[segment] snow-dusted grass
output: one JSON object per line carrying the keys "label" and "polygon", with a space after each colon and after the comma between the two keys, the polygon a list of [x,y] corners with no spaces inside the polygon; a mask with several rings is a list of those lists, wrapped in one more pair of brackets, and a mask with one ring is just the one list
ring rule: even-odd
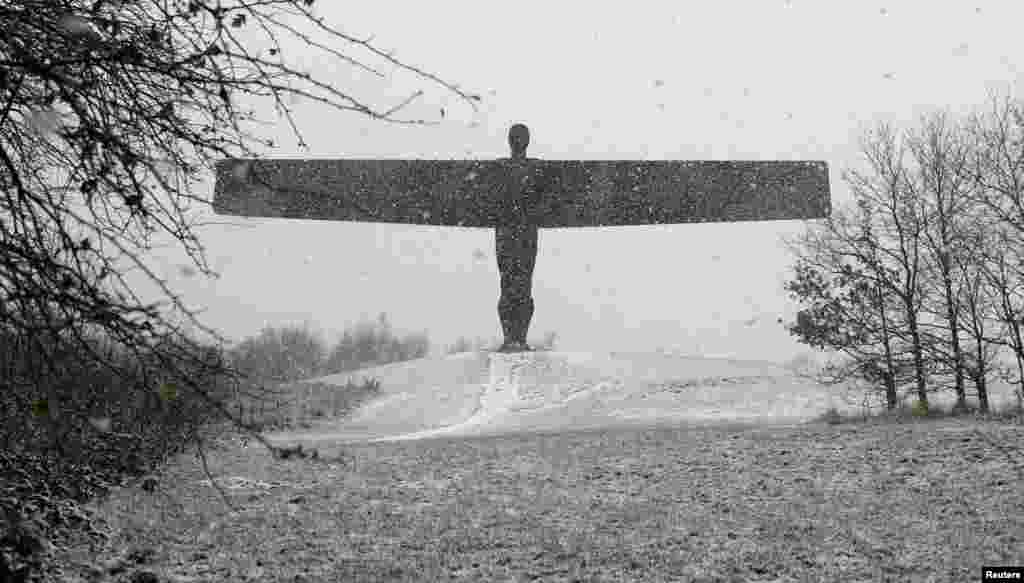
{"label": "snow-dusted grass", "polygon": [[981,565],[1024,563],[1024,491],[1019,486],[1024,467],[993,444],[1020,444],[1024,427],[1007,422],[943,419],[831,425],[819,423],[793,427],[685,426],[426,440],[344,446],[321,442],[321,460],[273,460],[262,447],[232,445],[209,454],[210,465],[238,512],[229,512],[193,457],[183,457],[159,479],[164,492],[117,491],[100,511],[118,528],[111,549],[153,548],[157,556],[145,567],[176,581],[762,581],[843,580],[975,581]]}
{"label": "snow-dusted grass", "polygon": [[[475,433],[458,426],[479,404],[482,359],[463,355],[412,365],[405,362],[360,373],[382,379],[379,396],[352,413],[360,420],[318,419],[309,429],[270,433],[274,444],[302,443],[319,450],[318,459],[275,459],[258,443],[227,439],[206,453],[207,464],[234,510],[229,509],[194,455],[181,455],[164,470],[153,493],[134,486],[117,490],[97,507],[114,534],[103,557],[120,556],[123,568],[152,570],[170,581],[745,581],[961,581],[977,579],[980,566],[1024,563],[1024,453],[1020,449],[1024,428],[1020,416],[942,416],[938,406],[925,418],[899,413],[864,420],[855,407],[805,424],[777,413],[756,419],[753,414],[797,408],[805,421],[828,410],[834,395],[813,392],[784,375],[757,364],[677,362],[677,371],[647,356],[608,358],[579,379],[631,371],[631,382],[610,385],[571,402],[492,418],[500,434]],[[439,414],[458,430],[430,438],[369,443],[352,439],[375,432],[396,435],[437,424]],[[331,386],[361,377],[317,378],[317,399],[330,398]],[[126,557],[145,555],[155,553],[148,564],[132,564]],[[391,426],[375,417],[405,414]]]}

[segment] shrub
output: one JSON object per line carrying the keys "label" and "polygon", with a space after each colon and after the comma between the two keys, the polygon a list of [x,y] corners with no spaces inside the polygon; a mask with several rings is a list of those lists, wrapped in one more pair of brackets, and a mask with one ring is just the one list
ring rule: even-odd
{"label": "shrub", "polygon": [[914,402],[911,408],[911,412],[912,416],[917,417],[927,417],[929,414],[929,407],[927,402],[919,400]]}
{"label": "shrub", "polygon": [[843,417],[835,407],[831,407],[816,419],[819,421],[825,422],[831,425],[841,424],[844,420]]}

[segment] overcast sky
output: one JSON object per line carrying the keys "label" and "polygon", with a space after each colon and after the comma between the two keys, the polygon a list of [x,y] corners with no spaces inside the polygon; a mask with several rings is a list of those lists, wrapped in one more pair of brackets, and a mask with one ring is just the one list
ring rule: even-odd
{"label": "overcast sky", "polygon": [[[387,109],[418,88],[426,92],[405,111],[409,117],[445,118],[437,127],[401,127],[306,102],[296,105],[296,121],[310,149],[302,151],[287,125],[265,108],[257,117],[274,123],[259,130],[280,145],[265,154],[284,157],[487,158],[507,156],[506,132],[511,123],[524,122],[532,129],[531,156],[553,159],[632,159],[825,160],[829,163],[833,206],[849,199],[840,172],[859,163],[857,139],[866,127],[884,119],[905,127],[928,110],[945,107],[958,114],[982,105],[991,91],[1018,94],[1024,49],[1019,30],[1024,14],[1021,2],[859,2],[815,0],[718,1],[714,2],[411,2],[315,3],[326,24],[396,51],[395,56],[485,97],[477,112],[438,85],[396,72],[383,81],[299,44],[286,45],[286,60],[320,75],[366,101]],[[192,306],[205,309],[203,320],[236,340],[257,333],[264,325],[307,324],[330,340],[361,318],[387,311],[397,332],[427,330],[435,344],[449,343],[459,335],[500,337],[496,306],[499,290],[492,230],[218,217],[234,226],[210,226],[200,230],[218,281],[190,275],[184,256],[163,251],[156,263]],[[803,350],[776,320],[791,320],[797,308],[782,291],[791,263],[779,237],[798,233],[810,223],[776,222],[542,231],[534,284],[536,307],[530,337],[554,330],[566,350],[654,350],[662,347],[703,354],[783,361]]]}

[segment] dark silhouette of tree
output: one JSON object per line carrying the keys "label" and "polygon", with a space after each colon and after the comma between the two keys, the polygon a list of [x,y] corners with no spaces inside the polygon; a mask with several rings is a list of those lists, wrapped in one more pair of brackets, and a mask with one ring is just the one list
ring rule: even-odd
{"label": "dark silhouette of tree", "polygon": [[993,97],[985,110],[974,113],[968,121],[967,130],[972,140],[973,164],[976,186],[972,193],[974,201],[983,207],[989,220],[979,219],[974,224],[981,224],[989,235],[987,245],[975,248],[982,251],[985,259],[978,264],[986,284],[988,299],[994,305],[997,333],[988,339],[1000,347],[1009,348],[1015,360],[1016,378],[1006,377],[1017,385],[1018,404],[1024,402],[1024,276],[1024,148],[1024,103],[1010,98]]}
{"label": "dark silhouette of tree", "polygon": [[925,339],[922,335],[920,315],[927,291],[924,280],[925,272],[923,240],[926,224],[921,201],[916,194],[908,162],[904,136],[897,135],[891,127],[883,125],[863,136],[861,150],[868,167],[867,171],[851,170],[844,175],[857,203],[865,224],[864,241],[872,251],[861,258],[879,276],[878,281],[887,287],[901,305],[903,326],[893,330],[905,336],[913,361],[917,399],[926,408],[929,368],[925,360]]}
{"label": "dark silhouette of tree", "polygon": [[956,265],[959,256],[965,252],[963,243],[965,231],[961,224],[968,215],[968,207],[971,203],[970,193],[975,183],[970,167],[970,146],[964,133],[947,112],[930,113],[922,119],[920,128],[911,132],[907,141],[914,163],[914,179],[906,183],[912,187],[914,195],[922,202],[923,212],[926,217],[923,241],[933,275],[924,279],[938,289],[928,296],[937,299],[935,308],[924,307],[939,317],[938,334],[945,335],[944,342],[931,344],[941,349],[940,357],[953,372],[957,407],[966,407],[965,376],[965,357],[961,341],[961,310],[963,287]]}
{"label": "dark silhouette of tree", "polygon": [[[1024,402],[1024,284],[1022,253],[1024,172],[1024,109],[1019,102],[994,100],[992,110],[975,114],[964,122],[943,111],[923,115],[918,126],[898,133],[885,124],[865,134],[861,144],[867,168],[843,173],[855,201],[849,208],[843,208],[790,243],[797,258],[792,279],[785,286],[802,307],[788,330],[807,346],[844,353],[847,362],[824,370],[836,383],[852,376],[884,387],[890,408],[895,404],[896,390],[909,380],[920,404],[926,409],[928,393],[952,388],[956,397],[956,410],[967,410],[966,380],[974,385],[981,413],[989,412],[989,380],[999,374],[1018,385],[1018,399]],[[1016,361],[1016,379],[998,359],[1007,349]]]}
{"label": "dark silhouette of tree", "polygon": [[[406,71],[475,107],[480,98],[377,47],[369,38],[360,38],[334,30],[313,12],[313,0],[221,1],[20,0],[0,3],[0,242],[0,331],[24,338],[43,367],[54,362],[56,346],[72,341],[82,349],[74,354],[127,374],[84,340],[89,332],[100,332],[134,356],[127,360],[142,364],[144,376],[176,378],[184,390],[206,395],[201,379],[238,376],[222,357],[214,360],[188,329],[227,343],[217,331],[206,326],[146,261],[155,235],[167,235],[186,252],[200,273],[214,277],[196,233],[194,211],[209,204],[210,192],[195,193],[195,184],[221,157],[260,156],[254,148],[274,145],[253,132],[255,112],[242,109],[242,101],[269,98],[304,147],[302,136],[292,117],[289,99],[298,97],[389,123],[432,124],[436,121],[401,117],[407,106],[423,95],[422,89],[393,104],[367,103],[353,96],[350,90],[289,65],[284,58],[286,40],[303,45],[303,57],[337,59],[365,73],[385,78],[387,68]],[[163,294],[167,301],[144,303],[124,278],[128,269],[141,271]],[[44,410],[57,417],[59,404],[54,398]]]}
{"label": "dark silhouette of tree", "polygon": [[803,306],[787,330],[802,343],[815,348],[839,352],[847,358],[845,362],[831,363],[820,371],[817,380],[830,384],[856,379],[884,388],[887,408],[892,409],[897,405],[897,387],[907,373],[905,347],[896,334],[900,313],[896,296],[885,281],[892,275],[880,270],[869,227],[862,212],[841,208],[835,210],[819,229],[809,231],[789,245],[797,257],[792,278],[786,282],[785,289]]}

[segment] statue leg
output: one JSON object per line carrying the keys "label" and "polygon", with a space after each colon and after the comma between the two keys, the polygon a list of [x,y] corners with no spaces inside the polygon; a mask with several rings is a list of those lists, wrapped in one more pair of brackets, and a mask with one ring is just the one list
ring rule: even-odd
{"label": "statue leg", "polygon": [[532,296],[532,279],[536,258],[537,248],[535,244],[525,246],[521,251],[519,266],[520,267],[518,284],[516,288],[519,294],[518,311],[516,319],[515,341],[526,345],[529,326],[534,312],[534,302]]}
{"label": "statue leg", "polygon": [[526,345],[526,341],[530,322],[534,311],[534,303],[532,298],[526,297],[519,303],[519,313],[516,319],[517,330],[515,336],[517,342]]}
{"label": "statue leg", "polygon": [[496,256],[501,279],[501,293],[498,304],[498,311],[504,334],[503,349],[515,350],[524,348],[528,327],[534,311],[534,304],[531,296],[532,288],[532,276],[537,253],[536,234],[531,237],[529,233],[497,232],[496,237]]}
{"label": "statue leg", "polygon": [[512,241],[508,233],[498,231],[496,235],[496,256],[500,277],[500,295],[497,307],[504,337],[502,348],[511,348],[516,336],[516,328],[515,324],[518,314],[518,299],[515,294],[516,288],[515,274],[516,268],[516,258],[511,246]]}
{"label": "statue leg", "polygon": [[517,318],[518,305],[512,291],[513,284],[507,270],[500,267],[501,272],[501,293],[497,308],[504,336],[503,347],[509,346],[513,341],[516,335],[516,331],[515,322]]}

